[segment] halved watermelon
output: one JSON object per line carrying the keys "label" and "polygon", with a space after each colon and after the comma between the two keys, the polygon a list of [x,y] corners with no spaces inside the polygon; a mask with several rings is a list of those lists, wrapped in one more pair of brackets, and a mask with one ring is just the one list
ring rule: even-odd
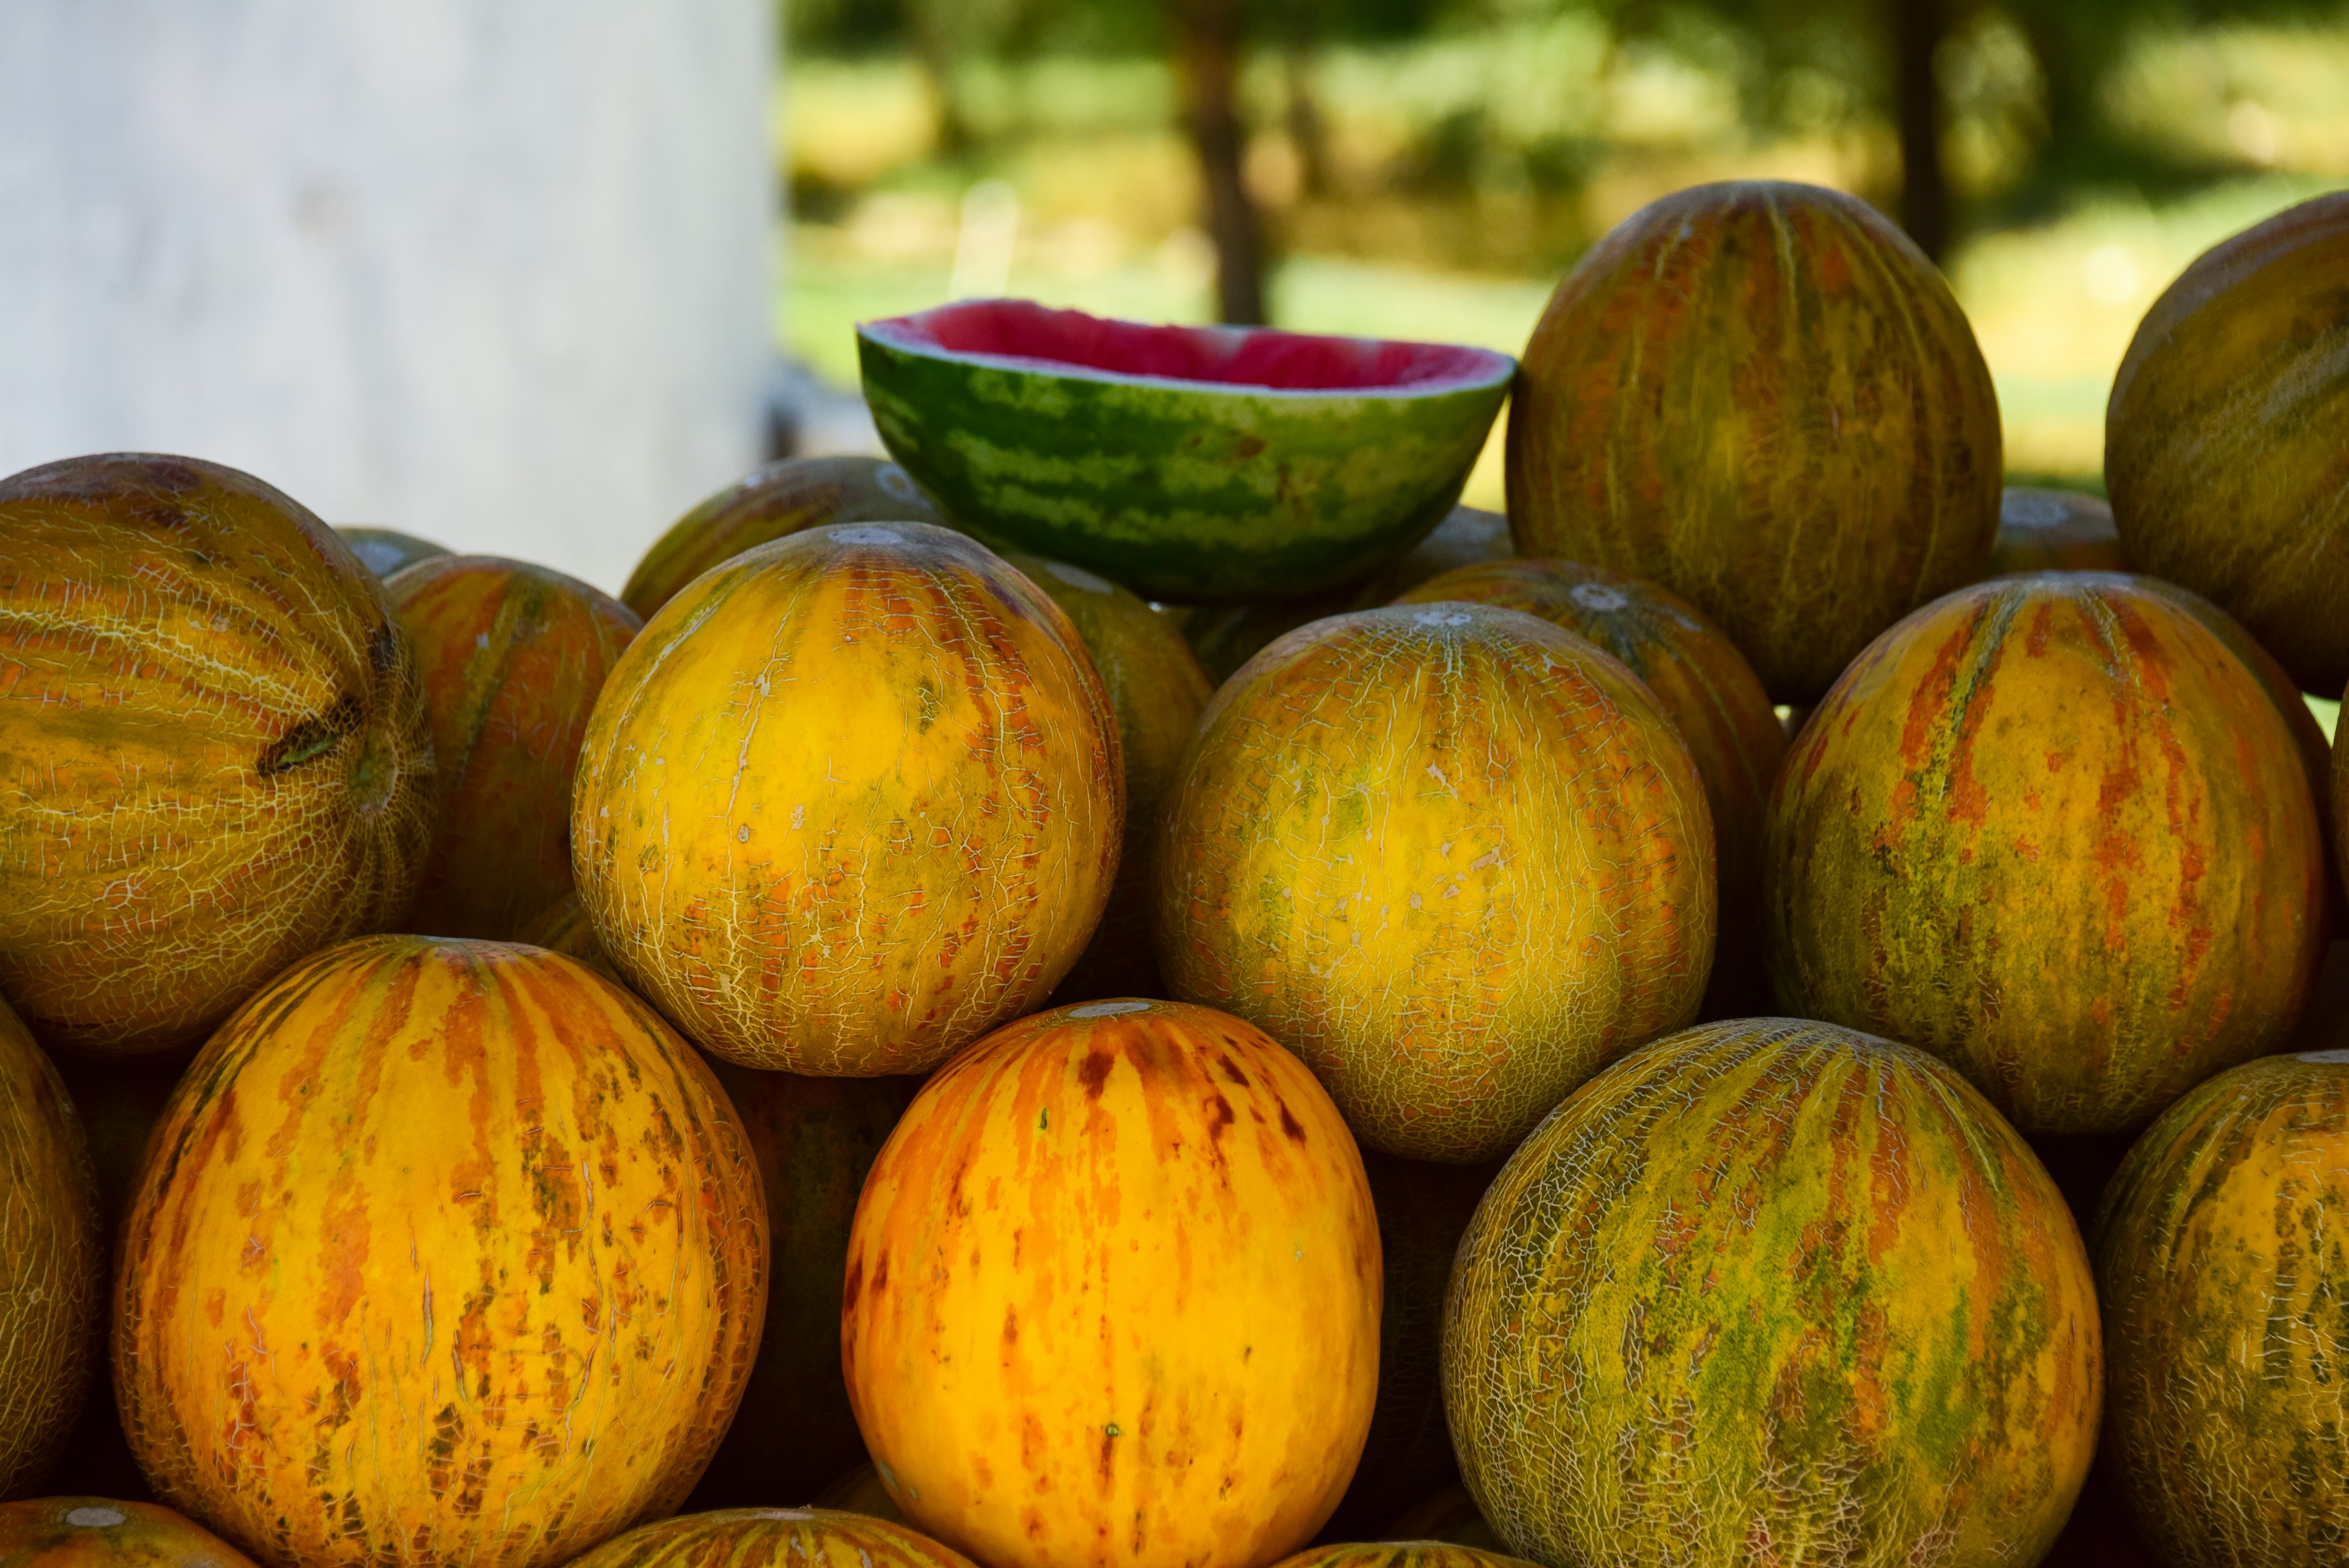
{"label": "halved watermelon", "polygon": [[1290,597],[1356,579],[1412,546],[1451,510],[1507,390],[1516,363],[1507,354],[1465,347],[1295,334],[1267,328],[1152,327],[1009,300],[975,300],[863,325],[858,332],[864,391],[878,430],[893,455],[959,524],[986,541],[1088,567],[1154,599],[1198,602]]}

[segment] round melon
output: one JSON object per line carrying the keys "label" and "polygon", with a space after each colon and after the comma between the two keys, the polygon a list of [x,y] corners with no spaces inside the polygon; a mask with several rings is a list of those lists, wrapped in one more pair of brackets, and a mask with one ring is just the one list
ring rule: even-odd
{"label": "round melon", "polygon": [[1269,642],[1301,625],[1345,611],[1383,607],[1419,584],[1458,567],[1507,558],[1512,547],[1506,519],[1498,513],[1458,505],[1418,545],[1361,581],[1301,598],[1228,605],[1161,605],[1158,610],[1178,625],[1215,684],[1219,685]]}
{"label": "round melon", "polygon": [[334,530],[350,548],[364,566],[379,578],[386,578],[417,562],[450,554],[445,547],[416,536],[392,530],[367,526],[336,525]]}
{"label": "round melon", "polygon": [[1831,1025],[1763,1018],[1707,1025],[1662,1041],[1616,1064],[1574,1095],[1516,1151],[1483,1201],[1460,1248],[1444,1326],[1444,1397],[1468,1490],[1510,1549],[1546,1563],[1802,1563],[1858,1568],[1981,1568],[2037,1562],[2061,1529],[2091,1462],[2099,1402],[2098,1322],[2088,1259],[2063,1198],[2020,1136],[1953,1070],[1924,1052]]}
{"label": "round melon", "polygon": [[6,1243],[0,1270],[0,1408],[8,1414],[0,1429],[0,1498],[19,1497],[39,1487],[76,1421],[101,1332],[98,1303],[106,1256],[88,1148],[78,1117],[57,1071],[5,1002],[0,1000],[0,1237]]}
{"label": "round melon", "polygon": [[703,500],[679,518],[649,549],[624,587],[620,600],[641,619],[647,619],[693,579],[741,552],[809,527],[842,522],[945,522],[900,465],[864,455],[790,457],[769,464]]}
{"label": "round melon", "polygon": [[688,1504],[692,1510],[745,1507],[783,1500],[804,1503],[865,1457],[842,1374],[838,1330],[851,1228],[865,1174],[918,1086],[911,1078],[843,1079],[751,1071],[720,1062],[714,1070],[746,1127],[766,1197],[772,1262],[761,1348],[731,1428]]}
{"label": "round melon", "polygon": [[1212,682],[1177,629],[1140,597],[1081,567],[1015,553],[1007,558],[1049,596],[1068,617],[1101,677],[1118,722],[1126,805],[1119,863],[1107,904],[1089,943],[1053,994],[1056,1004],[1124,995],[1154,996],[1164,990],[1149,947],[1149,837],[1165,786],[1212,690]]}
{"label": "round melon", "polygon": [[1226,684],[1206,711],[1160,812],[1154,948],[1174,994],[1245,1016],[1311,1064],[1366,1145],[1407,1158],[1473,1163],[1504,1153],[1573,1087],[1622,1049],[1689,1023],[1701,1002],[1713,952],[1715,906],[1713,828],[1701,777],[1662,706],[1622,664],[1575,635],[1519,611],[1455,604],[1361,611],[1316,622],[1276,642]]}
{"label": "round melon", "polygon": [[1298,1060],[1240,1019],[1182,1003],[1125,1000],[1082,1004],[1020,1019],[952,1059],[926,1084],[872,1168],[854,1225],[841,1329],[842,1357],[855,1413],[886,1490],[914,1524],[994,1568],[1254,1568],[1306,1544],[1340,1500],[1368,1431],[1378,1371],[1381,1255],[1371,1197],[1354,1143],[1330,1098]]}
{"label": "round melon", "polygon": [[152,1137],[122,1243],[113,1333],[115,1386],[127,1432],[159,1496],[278,1568],[450,1563],[549,1568],[684,1499],[729,1425],[757,1348],[766,1294],[766,1210],[744,1127],[708,1068],[647,1006],[585,968],[541,949],[389,935],[333,948],[288,971],[225,1024],[192,1064]]}
{"label": "round melon", "polygon": [[572,888],[568,809],[574,773],[589,711],[612,668],[642,623],[631,610],[590,586],[543,566],[492,556],[448,555],[412,566],[386,581],[386,591],[414,648],[432,728],[437,771],[438,826],[406,925],[419,933],[508,940]]}
{"label": "round melon", "polygon": [[2349,1541],[2349,1431],[2342,1424],[2342,1366],[2349,1355],[2349,1326],[2341,1303],[2349,1294],[2349,1051],[2329,1050],[2253,1060],[2200,1085],[2173,1105],[2134,1147],[2109,1189],[2096,1230],[2095,1252],[2108,1360],[2105,1439],[2111,1467],[2147,1540],[2173,1568],[2337,1565]]}
{"label": "round melon", "polygon": [[2323,944],[2324,876],[2321,826],[2292,734],[2255,673],[2169,591],[2121,574],[2050,573],[1982,583],[1947,597],[1887,632],[1841,680],[1790,752],[1771,805],[1767,875],[1771,972],[1786,1010],[1902,1039],[1951,1060],[2018,1126],[2032,1133],[2106,1133],[2140,1127],[2187,1087],[2234,1063],[2282,1046],[2297,1022]]}
{"label": "round melon", "polygon": [[1080,565],[1154,599],[1237,601],[1301,597],[1358,579],[1411,547],[1453,508],[1510,385],[1510,357],[1475,348],[1305,335],[1266,328],[1151,327],[1012,300],[970,300],[858,327],[863,389],[887,449],[954,520],[993,545]]}
{"label": "round melon", "polygon": [[1964,315],[1939,272],[1891,223],[1857,198],[1807,185],[1756,181],[1695,186],[1650,204],[1609,233],[1560,283],[1526,347],[1509,415],[1506,468],[1508,514],[1519,555],[1602,564],[1657,583],[1692,601],[1727,632],[1779,701],[1813,701],[1871,638],[1910,609],[1981,575],[1997,527],[2002,466],[1999,413],[1991,377]]}
{"label": "round melon", "polygon": [[2074,491],[2010,486],[2002,492],[1998,528],[1984,576],[2002,576],[2046,570],[2127,571],[2129,563],[2120,545],[2110,505],[2099,497]]}
{"label": "round melon", "polygon": [[2305,690],[2330,695],[2349,677],[2349,378],[2341,368],[2349,352],[2349,191],[2311,199],[2220,244],[2193,262],[2150,307],[2115,378],[2106,421],[2106,477],[2120,539],[2136,567],[2199,592],[2240,620]]}
{"label": "round melon", "polygon": [[736,557],[667,603],[624,654],[590,720],[572,801],[574,877],[599,940],[622,971],[709,1052],[750,1067],[847,1076],[917,1073],[1048,997],[1081,953],[1105,905],[1118,861],[1124,810],[1118,722],[1102,682],[1067,617],[1026,577],[975,541],[940,527],[844,524],[802,531]]}
{"label": "round melon", "polygon": [[1469,1166],[1408,1160],[1367,1150],[1363,1158],[1378,1220],[1382,1262],[1382,1294],[1377,1397],[1371,1427],[1352,1481],[1321,1534],[1324,1540],[1375,1540],[1395,1515],[1397,1499],[1424,1496],[1458,1479],[1440,1386],[1441,1315],[1456,1248],[1478,1201],[1499,1167],[1495,1161]]}
{"label": "round melon", "polygon": [[287,964],[326,945],[396,922],[407,906],[432,835],[430,739],[410,650],[377,582],[336,535],[289,498],[246,474],[192,459],[119,453],[54,462],[0,482],[0,628],[9,659],[0,698],[0,989],[50,1048],[131,1054],[191,1045]]}
{"label": "round melon", "polygon": [[1408,1540],[1402,1541],[1316,1546],[1284,1559],[1276,1568],[1538,1568],[1518,1557],[1437,1540]]}
{"label": "round melon", "polygon": [[92,1496],[56,1496],[0,1504],[0,1563],[11,1568],[254,1568],[250,1558],[175,1511],[154,1504]]}
{"label": "round melon", "polygon": [[645,1525],[575,1560],[573,1568],[977,1568],[965,1556],[905,1526],[855,1512],[821,1508],[746,1508],[687,1514]]}
{"label": "round melon", "polygon": [[1713,1017],[1742,1016],[1767,1010],[1761,924],[1762,836],[1767,795],[1787,747],[1787,735],[1758,677],[1728,638],[1689,602],[1654,585],[1606,567],[1569,561],[1507,560],[1449,571],[1401,596],[1397,604],[1460,600],[1527,612],[1582,637],[1623,662],[1651,691],[1678,730],[1703,782],[1714,825],[1720,897],[1715,958],[1703,1012]]}

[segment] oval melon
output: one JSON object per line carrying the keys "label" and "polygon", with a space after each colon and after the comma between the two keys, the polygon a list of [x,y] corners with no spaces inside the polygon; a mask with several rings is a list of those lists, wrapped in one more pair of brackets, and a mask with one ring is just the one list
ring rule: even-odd
{"label": "oval melon", "polygon": [[2252,1060],[2199,1085],[2171,1106],[2132,1148],[2106,1195],[2095,1242],[2109,1361],[2105,1437],[2111,1468],[2147,1540],[2173,1568],[2254,1563],[2278,1568],[2338,1563],[2349,1537],[2349,1435],[2341,1423],[2341,1368],[2349,1353],[2349,1327],[2340,1305],[2349,1288],[2349,1052],[2332,1050]]}
{"label": "oval melon", "polygon": [[2106,418],[2106,477],[2120,538],[2137,569],[2179,583],[2214,601],[2272,651],[2302,689],[2330,696],[2349,676],[2349,445],[2340,435],[2349,419],[2349,192],[2336,192],[2302,202],[2217,245],[2189,265],[2146,313],[2115,378]]}
{"label": "oval melon", "polygon": [[1224,686],[1205,713],[1160,813],[1155,950],[1174,994],[1242,1015],[1297,1052],[1319,1075],[1366,1145],[1406,1158],[1474,1163],[1504,1153],[1575,1085],[1619,1051],[1689,1022],[1701,1002],[1713,956],[1715,912],[1713,833],[1702,777],[1655,697],[1619,662],[1580,638],[1518,611],[1449,603],[1357,612],[1316,622],[1274,643]]}
{"label": "oval melon", "polygon": [[2002,474],[2000,419],[1992,379],[1966,318],[1940,273],[1891,223],[1856,198],[1812,186],[1755,180],[1692,187],[1651,203],[1610,231],[1562,280],[1526,346],[1508,418],[1506,506],[1519,555],[1589,561],[1650,579],[1692,601],[1728,633],[1779,701],[1813,701],[1874,636],[1910,609],[1980,575],[1996,532]]}
{"label": "oval melon", "polygon": [[631,981],[711,1053],[750,1067],[852,1076],[919,1072],[1050,994],[1083,950],[1104,907],[1117,864],[1124,809],[1118,721],[1068,618],[1027,578],[970,538],[926,524],[861,523],[807,529],[737,556],[667,603],[619,660],[588,723],[571,807],[574,870],[581,897],[605,951]]}
{"label": "oval melon", "polygon": [[767,1234],[759,1176],[740,1120],[699,1058],[645,1004],[579,964],[541,950],[473,941],[380,936],[332,949],[288,971],[222,1028],[190,1068],[150,1144],[119,1267],[113,1345],[116,1392],[132,1445],[160,1496],[279,1568],[453,1563],[550,1568],[684,1499],[728,1426],[757,1349],[766,1293]]}
{"label": "oval melon", "polygon": [[915,1524],[993,1568],[1254,1568],[1304,1545],[1337,1505],[1365,1440],[1377,1379],[1381,1257],[1371,1199],[1352,1137],[1304,1065],[1240,1019],[1177,1002],[1114,1000],[1019,1019],[950,1060],[924,1086],[872,1168],[854,1220],[841,1331],[842,1356],[855,1412],[886,1490]]}
{"label": "oval melon", "polygon": [[430,738],[409,647],[376,581],[336,535],[289,498],[244,473],[191,459],[116,453],[54,462],[0,482],[0,618],[11,667],[0,697],[0,794],[11,803],[0,828],[0,990],[53,1049],[129,1054],[191,1046],[286,965],[326,945],[396,922],[408,904],[432,833]]}
{"label": "oval melon", "polygon": [[2094,1453],[2099,1396],[2097,1307],[2086,1255],[2061,1195],[2019,1135],[1951,1067],[1916,1049],[1819,1023],[1763,1018],[1702,1025],[1622,1059],[1572,1096],[1515,1154],[1482,1202],[1461,1245],[1444,1324],[1444,1396],[1468,1490],[1509,1548],[1541,1562],[1597,1567],[1769,1561],[1876,1568],[2036,1563],[2062,1528]]}
{"label": "oval melon", "polygon": [[2325,889],[2321,828],[2292,735],[2254,672],[2171,591],[2121,574],[2048,573],[1985,582],[1944,597],[1886,634],[1846,673],[1790,752],[1771,805],[1768,889],[1773,983],[1787,1010],[1899,1037],[1950,1059],[2023,1129],[2038,1134],[2134,1130],[2200,1078],[2289,1040],[2322,953]]}
{"label": "oval melon", "polygon": [[593,705],[612,667],[641,625],[633,611],[583,582],[528,563],[482,556],[446,556],[414,565],[387,580],[386,590],[413,646],[432,725],[437,770],[438,826],[406,925],[420,934],[512,940],[533,917],[572,890],[569,799],[579,747]]}

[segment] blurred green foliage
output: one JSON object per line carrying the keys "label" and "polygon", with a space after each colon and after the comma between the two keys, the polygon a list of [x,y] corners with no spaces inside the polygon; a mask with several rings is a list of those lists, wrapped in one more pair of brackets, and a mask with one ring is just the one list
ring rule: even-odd
{"label": "blurred green foliage", "polygon": [[[1554,280],[1599,234],[1650,200],[1699,181],[1765,176],[1837,185],[1897,212],[1902,182],[1889,7],[1930,0],[1247,0],[1250,33],[1238,88],[1248,128],[1245,176],[1272,234],[1271,319],[1294,327],[1521,347]],[[1180,129],[1166,0],[792,0],[780,148],[792,182],[788,279],[777,321],[790,349],[843,385],[854,381],[853,321],[920,307],[976,287],[1142,319],[1206,320],[1216,307],[1197,160]],[[1945,0],[1933,61],[1955,236],[1942,261],[1998,380],[2011,469],[2093,485],[2112,370],[2153,296],[2203,248],[2287,204],[2349,180],[2349,0]],[[1011,196],[1017,222],[998,273],[975,265],[964,220],[980,186]],[[1480,467],[1473,499],[1498,504],[1497,462]]]}

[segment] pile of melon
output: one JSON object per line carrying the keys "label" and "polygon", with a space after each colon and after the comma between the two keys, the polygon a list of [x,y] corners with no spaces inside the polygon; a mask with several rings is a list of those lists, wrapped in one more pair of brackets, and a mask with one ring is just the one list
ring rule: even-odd
{"label": "pile of melon", "polygon": [[[1524,354],[1123,324],[988,301],[865,328],[867,394],[895,457],[778,462],[687,513],[615,598],[545,568],[324,524],[262,481],[190,457],[73,457],[0,482],[0,1563],[918,1568],[1604,1568],[1657,1563],[2019,1568],[2045,1560],[2298,1568],[2349,1560],[2349,970],[2336,849],[2349,839],[2349,771],[2302,701],[2349,685],[2349,196],[2295,207],[2195,262],[2147,316],[2112,391],[2104,501],[2003,486],[1998,406],[1968,322],[1922,255],[1859,202],[1799,185],[1692,189],[1632,217],[1565,277]],[[1506,393],[1507,518],[1453,507]]]}

